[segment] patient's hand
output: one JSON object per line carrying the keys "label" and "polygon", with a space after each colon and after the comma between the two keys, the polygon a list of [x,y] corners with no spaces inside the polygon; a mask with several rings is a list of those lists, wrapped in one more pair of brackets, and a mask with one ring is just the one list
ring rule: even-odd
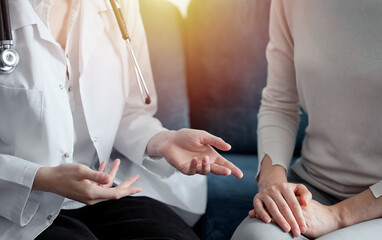
{"label": "patient's hand", "polygon": [[205,175],[212,173],[219,175],[227,175],[232,174],[240,179],[243,175],[240,169],[217,153],[213,147],[215,147],[223,151],[227,151],[230,150],[231,146],[223,140],[204,131],[188,129],[184,129],[176,131],[164,131],[154,136],[149,142],[147,148],[147,155],[166,158],[169,163],[183,173],[187,175],[201,174]]}
{"label": "patient's hand", "polygon": [[314,200],[311,200],[307,206],[302,206],[303,215],[304,215],[307,226],[307,231],[303,234],[307,237],[315,239],[329,233],[341,228],[339,218],[340,220],[339,214],[336,208],[336,205],[330,206],[326,206],[321,204]]}

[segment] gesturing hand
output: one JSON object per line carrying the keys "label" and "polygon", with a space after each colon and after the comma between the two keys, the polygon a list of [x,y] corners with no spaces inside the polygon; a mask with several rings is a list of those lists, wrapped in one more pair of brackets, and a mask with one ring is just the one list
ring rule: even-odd
{"label": "gesturing hand", "polygon": [[95,171],[84,165],[78,164],[63,164],[56,167],[41,167],[37,172],[33,186],[34,191],[35,190],[50,192],[90,205],[103,201],[111,199],[117,199],[140,192],[142,189],[138,187],[130,187],[139,179],[138,175],[133,176],[116,187],[112,187],[114,179],[119,167],[120,161],[118,158],[113,164],[109,174],[104,173],[106,162],[103,162],[100,167],[100,171]]}
{"label": "gesturing hand", "polygon": [[231,146],[225,142],[223,140],[204,131],[187,129],[183,129],[178,131],[168,131],[162,132],[153,137],[150,141],[147,148],[148,153],[166,158],[169,163],[183,173],[187,175],[201,174],[206,175],[212,173],[219,175],[227,175],[232,174],[240,179],[243,175],[240,169],[217,153],[212,146],[224,151],[230,150]]}
{"label": "gesturing hand", "polygon": [[308,189],[303,184],[282,183],[278,183],[262,187],[255,196],[253,201],[255,209],[250,211],[249,215],[254,218],[258,218],[267,223],[273,221],[281,227],[283,231],[287,232],[292,231],[293,236],[297,237],[302,233],[304,233],[307,229],[306,221],[303,214],[300,204],[306,206],[312,197],[312,196]]}

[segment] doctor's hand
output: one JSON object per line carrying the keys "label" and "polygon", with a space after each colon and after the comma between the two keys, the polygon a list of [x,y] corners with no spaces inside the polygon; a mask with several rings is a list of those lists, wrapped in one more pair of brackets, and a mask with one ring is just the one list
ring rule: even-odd
{"label": "doctor's hand", "polygon": [[115,160],[109,173],[104,173],[106,162],[103,162],[100,167],[99,171],[95,171],[84,165],[78,164],[63,164],[56,167],[41,167],[36,174],[32,189],[39,191],[51,192],[62,196],[71,199],[90,205],[100,202],[112,199],[119,199],[142,191],[141,187],[131,187],[138,179],[140,176],[136,175],[123,182],[118,187],[112,187],[113,182],[119,167],[120,161],[119,159]]}
{"label": "doctor's hand", "polygon": [[188,129],[182,129],[177,131],[165,131],[157,134],[148,143],[146,151],[149,156],[156,157],[163,157],[174,167],[184,174],[189,175],[200,174],[205,175],[212,173],[219,175],[230,175],[231,173],[236,177],[240,179],[243,175],[242,171],[215,151],[214,147],[226,152],[231,149],[231,146],[223,140],[204,131]]}

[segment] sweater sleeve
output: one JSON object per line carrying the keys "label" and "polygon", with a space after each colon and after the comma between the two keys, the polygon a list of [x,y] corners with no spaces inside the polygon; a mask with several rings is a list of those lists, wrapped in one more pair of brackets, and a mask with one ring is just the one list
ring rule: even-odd
{"label": "sweater sleeve", "polygon": [[260,109],[258,116],[258,127],[257,131],[258,137],[258,150],[259,164],[257,176],[259,175],[261,163],[266,154],[272,159],[272,165],[280,165],[288,169],[293,153],[295,142],[296,134],[299,122],[299,110],[300,106],[297,92],[294,61],[294,45],[292,36],[288,25],[286,13],[284,7],[284,1],[279,1],[272,1],[270,19],[270,41],[267,47],[266,53],[268,64],[268,73],[267,84],[262,93],[262,99]]}
{"label": "sweater sleeve", "polygon": [[139,9],[139,1],[121,1],[121,5],[124,16],[127,20],[128,27],[132,42],[132,45],[145,80],[147,84],[152,102],[148,105],[143,104],[135,74],[134,63],[129,55],[129,67],[128,86],[128,94],[126,97],[126,101],[124,113],[122,117],[114,146],[118,151],[134,163],[161,177],[168,177],[175,173],[175,169],[163,158],[159,159],[153,159],[145,155],[146,148],[149,141],[153,136],[162,131],[168,131],[162,125],[159,120],[153,117],[157,109],[157,98],[151,69],[150,60],[145,32]]}
{"label": "sweater sleeve", "polygon": [[380,181],[375,184],[371,186],[370,185],[370,190],[371,190],[375,198],[377,198],[382,197],[382,180]]}

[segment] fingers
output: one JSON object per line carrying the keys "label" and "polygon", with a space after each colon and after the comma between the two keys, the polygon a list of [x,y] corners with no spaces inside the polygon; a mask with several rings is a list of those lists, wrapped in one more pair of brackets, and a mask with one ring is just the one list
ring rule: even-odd
{"label": "fingers", "polygon": [[[292,231],[298,232],[296,231],[299,230],[303,233],[305,232],[307,228],[300,204],[294,193],[290,191],[283,191],[282,194],[288,205],[290,210],[292,211],[293,216],[293,220],[291,219],[287,221],[291,224],[292,222]],[[297,187],[299,186],[298,184]],[[297,224],[299,225],[294,225]]]}
{"label": "fingers", "polygon": [[310,191],[307,188],[307,187],[301,184],[298,184],[295,190],[295,194],[296,196],[300,196],[301,200],[301,205],[306,206],[307,206],[308,202],[312,199],[312,195]]}
{"label": "fingers", "polygon": [[110,176],[108,174],[98,171],[93,170],[88,167],[84,165],[78,165],[73,165],[73,168],[75,168],[77,176],[78,179],[89,180],[96,183],[101,184],[108,184],[111,180]]}
{"label": "fingers", "polygon": [[104,172],[105,171],[107,162],[105,161],[103,161],[100,166],[98,170],[100,172]]}
{"label": "fingers", "polygon": [[232,175],[233,175],[238,178],[242,178],[243,176],[243,172],[237,167],[232,163],[226,159],[222,157],[219,157],[215,162],[215,163],[225,167],[229,169],[232,173]]}
{"label": "fingers", "polygon": [[206,132],[202,138],[202,143],[206,145],[211,145],[223,151],[228,151],[231,149],[231,145],[230,145],[227,143],[222,139]]}
{"label": "fingers", "polygon": [[202,161],[202,168],[200,174],[204,175],[208,175],[211,171],[209,157],[207,156],[205,156]]}
{"label": "fingers", "polygon": [[[107,187],[111,187],[113,184],[120,165],[120,159],[116,159],[113,163],[113,164],[109,172],[109,174],[110,180],[108,184],[99,184],[100,186]],[[106,167],[106,161],[103,161],[100,166],[99,171],[104,172]]]}
{"label": "fingers", "polygon": [[[274,220],[281,228],[284,232],[289,232],[291,229],[290,225],[288,223],[280,211],[278,206],[276,203],[270,196],[266,195],[261,198],[262,201],[266,207],[267,210],[270,214]],[[264,222],[264,220],[262,217],[263,213],[259,213],[259,215]]]}
{"label": "fingers", "polygon": [[89,204],[93,204],[107,200],[114,199],[114,200],[119,199],[141,192],[143,190],[139,187],[124,187],[118,186],[114,188],[105,188],[97,186],[97,189],[93,189],[94,193],[94,199],[90,201],[89,200]]}
{"label": "fingers", "polygon": [[256,213],[254,209],[253,209],[249,211],[248,215],[252,218],[257,218],[257,217]]}
{"label": "fingers", "polygon": [[133,175],[133,176],[126,180],[120,184],[119,185],[118,187],[125,187],[123,188],[129,187],[135,183],[140,177],[139,175]]}
{"label": "fingers", "polygon": [[263,203],[261,199],[257,197],[258,195],[254,197],[254,209],[251,215],[253,216],[251,217],[257,217],[259,218],[266,223],[270,223],[271,219],[271,218],[268,213],[265,209]]}
{"label": "fingers", "polygon": [[297,237],[306,232],[307,227],[303,213],[298,198],[295,193],[303,194],[306,200],[312,197],[306,186],[287,183],[283,183],[281,184],[273,185],[263,190],[254,197],[254,210],[249,213],[250,217],[255,217],[260,219],[267,223],[272,221],[279,225],[283,231],[287,232],[291,231],[293,236]]}
{"label": "fingers", "polygon": [[195,175],[197,172],[198,160],[195,156],[191,161],[189,165],[189,169],[188,174],[191,175]]}
{"label": "fingers", "polygon": [[111,199],[118,199],[138,193],[142,191],[142,189],[143,188],[131,186],[138,180],[140,176],[139,175],[135,175],[126,180],[116,187],[112,188],[99,188],[98,186],[93,190],[94,198],[90,203],[91,204],[97,203],[103,201]]}
{"label": "fingers", "polygon": [[214,163],[210,165],[211,171],[211,173],[213,173],[217,175],[222,175],[226,176],[231,174],[231,170],[225,167],[224,167]]}
{"label": "fingers", "polygon": [[[281,193],[279,193],[274,196],[273,195],[273,199],[276,203],[278,208],[278,210],[281,214],[283,218],[283,219],[276,219],[274,220],[278,223],[285,224],[284,219],[287,223],[290,227],[289,231],[292,231],[293,236],[298,237],[301,233],[300,227],[299,225],[290,206],[291,205],[293,205],[295,211],[301,210],[299,204],[295,205],[288,202],[287,201]],[[302,211],[301,213],[300,220],[302,221],[301,225],[305,227],[305,223],[302,216]],[[296,197],[294,197],[294,198],[297,203]],[[294,203],[294,201],[290,200],[291,201]]]}
{"label": "fingers", "polygon": [[116,159],[113,163],[113,164],[110,170],[109,174],[112,180],[114,181],[116,175],[120,165],[120,159]]}
{"label": "fingers", "polygon": [[[198,166],[198,160],[197,158],[193,158],[190,164],[190,168],[189,173],[191,175],[198,173],[198,174],[207,175],[211,173],[218,175],[222,175],[226,176],[231,174],[231,169],[225,166],[223,166],[219,165],[221,164],[211,163],[208,156],[204,156],[202,160],[201,166],[202,167]],[[233,164],[232,165],[235,167]]]}

